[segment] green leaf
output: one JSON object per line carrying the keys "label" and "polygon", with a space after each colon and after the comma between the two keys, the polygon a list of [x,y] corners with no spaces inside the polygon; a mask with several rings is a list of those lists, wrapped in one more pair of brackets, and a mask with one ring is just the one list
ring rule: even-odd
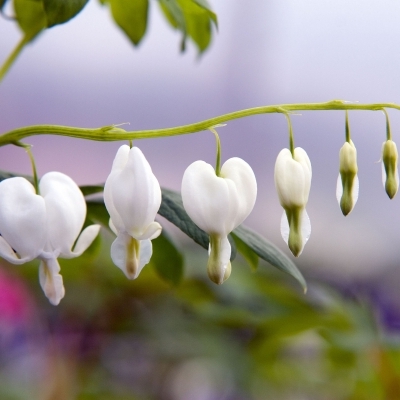
{"label": "green leaf", "polygon": [[241,225],[233,231],[233,236],[237,236],[241,240],[257,254],[261,258],[280,270],[289,274],[297,280],[303,288],[305,293],[307,290],[307,285],[305,280],[301,273],[292,261],[274,245],[253,231]]}
{"label": "green leaf", "polygon": [[231,234],[235,242],[237,249],[238,252],[243,256],[246,261],[254,271],[258,269],[259,258],[257,254],[253,251],[251,247],[237,236],[235,234]]}
{"label": "green leaf", "polygon": [[87,216],[86,218],[88,222],[87,225],[91,223],[98,223],[109,229],[109,220],[110,218],[108,212],[102,199],[92,200],[86,201],[87,207]]}
{"label": "green leaf", "polygon": [[1,12],[3,8],[7,1],[8,0],[0,0],[0,10]]}
{"label": "green leaf", "polygon": [[[186,212],[183,206],[181,195],[177,192],[168,189],[162,188],[162,203],[158,213],[180,229],[183,232],[208,251],[209,245],[209,238],[208,234],[195,225]],[[231,262],[236,256],[236,247],[233,239],[228,236],[231,246]]]}
{"label": "green leaf", "polygon": [[146,32],[147,24],[149,3],[148,0],[109,0],[111,7],[112,16],[118,25],[125,33],[133,43],[134,45],[138,45],[140,41]]}
{"label": "green leaf", "polygon": [[14,0],[14,8],[17,21],[20,27],[24,33],[28,41],[33,40],[42,30],[46,28],[47,22],[46,15],[41,1],[33,0]]}
{"label": "green leaf", "polygon": [[10,178],[19,176],[23,177],[32,183],[33,182],[33,178],[30,176],[19,174],[8,172],[9,171],[0,170],[0,181]]}
{"label": "green leaf", "polygon": [[153,252],[151,262],[160,277],[167,282],[173,285],[179,284],[183,276],[184,269],[183,262],[183,258],[180,252],[178,251],[165,231],[163,230],[162,234],[157,238],[152,241],[153,247]]}
{"label": "green leaf", "polygon": [[211,23],[217,26],[217,15],[211,11],[208,2],[204,0],[159,0],[160,5],[167,19],[172,26],[182,32],[182,50],[184,50],[186,38],[188,36],[194,41],[198,48],[200,53],[207,49],[210,43],[212,34]]}
{"label": "green leaf", "polygon": [[104,188],[104,185],[83,185],[85,186],[80,186],[80,190],[81,190],[84,196],[88,196],[94,194],[103,192]]}
{"label": "green leaf", "polygon": [[47,20],[47,26],[50,27],[67,22],[78,14],[84,7],[89,0],[43,0],[43,5]]}

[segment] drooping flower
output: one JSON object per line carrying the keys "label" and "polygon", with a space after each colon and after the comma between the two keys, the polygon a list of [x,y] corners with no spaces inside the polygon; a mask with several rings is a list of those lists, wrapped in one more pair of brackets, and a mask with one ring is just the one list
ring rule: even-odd
{"label": "drooping flower", "polygon": [[345,142],[345,143],[340,150],[339,157],[339,174],[337,182],[336,196],[343,214],[346,216],[352,211],[358,199],[359,187],[359,180],[357,174],[358,170],[357,161],[357,152],[352,140],[349,142]]}
{"label": "drooping flower", "polygon": [[187,168],[184,174],[181,187],[183,204],[186,211],[195,224],[210,235],[209,258],[207,269],[210,279],[217,284],[222,284],[229,276],[231,272],[230,258],[231,254],[231,247],[227,235],[242,223],[254,207],[257,193],[257,185],[254,173],[249,165],[243,160],[239,158],[231,158],[224,163],[218,177],[212,166],[202,161],[196,161]]}
{"label": "drooping flower", "polygon": [[388,140],[382,144],[382,178],[383,184],[388,195],[390,199],[394,198],[398,190],[399,184],[399,177],[397,165],[398,163],[398,153],[396,144],[392,140]]}
{"label": "drooping flower", "polygon": [[44,175],[40,181],[39,186],[40,195],[35,193],[35,189],[29,181],[21,177],[10,178],[0,182],[0,256],[14,264],[22,264],[37,258],[41,261],[39,269],[39,278],[41,286],[45,294],[53,305],[57,305],[64,296],[65,292],[59,264],[57,258],[72,258],[81,255],[89,246],[98,234],[100,225],[90,225],[80,234],[86,215],[86,203],[82,193],[74,181],[64,174],[57,172],[51,172]]}
{"label": "drooping flower", "polygon": [[130,279],[135,279],[143,268],[150,260],[152,253],[152,240],[160,235],[162,228],[160,224],[154,220],[161,203],[161,190],[157,179],[153,173],[149,164],[140,149],[136,147],[130,149],[128,145],[123,145],[119,149],[114,160],[111,172],[105,184],[104,191],[104,199],[106,207],[110,215],[110,227],[117,236],[111,247],[111,257],[113,261],[125,274]]}
{"label": "drooping flower", "polygon": [[278,155],[275,165],[274,177],[275,181],[275,185],[279,198],[280,203],[284,210],[281,221],[281,233],[283,238],[288,245],[292,253],[296,257],[300,255],[310,235],[311,231],[310,221],[305,208],[308,201],[312,175],[311,163],[307,154],[302,148],[299,147],[294,149],[294,155],[287,149],[283,149]]}

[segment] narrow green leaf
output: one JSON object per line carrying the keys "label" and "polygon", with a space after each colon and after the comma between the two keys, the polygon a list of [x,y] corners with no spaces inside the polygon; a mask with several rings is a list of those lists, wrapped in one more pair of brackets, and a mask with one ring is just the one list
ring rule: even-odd
{"label": "narrow green leaf", "polygon": [[85,186],[80,186],[80,190],[81,190],[84,196],[88,196],[94,194],[103,192],[104,188],[104,185],[83,185]]}
{"label": "narrow green leaf", "polygon": [[152,241],[153,247],[153,252],[151,262],[160,277],[167,282],[173,285],[179,284],[183,276],[184,268],[182,255],[176,248],[167,233],[163,230],[162,234],[157,238]]}
{"label": "narrow green leaf", "polygon": [[280,270],[289,274],[297,280],[303,288],[305,293],[307,290],[307,285],[305,280],[301,273],[292,261],[274,245],[253,231],[241,225],[233,231],[233,235],[235,235],[245,243],[261,258]]}
{"label": "narrow green leaf", "polygon": [[140,41],[146,32],[147,24],[149,3],[148,0],[109,0],[110,5],[113,18],[118,25],[125,33],[133,43],[134,45],[138,45]]}
{"label": "narrow green leaf", "polygon": [[28,181],[33,182],[33,178],[30,176],[19,174],[8,172],[9,171],[0,170],[0,181],[10,178],[20,176],[26,178]]}
{"label": "narrow green leaf", "polygon": [[[204,248],[208,250],[209,244],[209,239],[208,234],[196,226],[186,212],[183,206],[182,199],[180,193],[168,189],[162,188],[162,203],[158,213],[180,229],[183,232]],[[236,256],[236,247],[233,239],[228,236],[231,246],[231,262]]]}
{"label": "narrow green leaf", "polygon": [[47,26],[50,27],[60,24],[64,23],[75,17],[84,7],[87,4],[88,0],[42,0],[47,20]]}
{"label": "narrow green leaf", "polygon": [[46,15],[41,1],[33,0],[14,0],[14,8],[16,17],[18,24],[24,33],[26,38],[28,38],[28,41],[33,40],[42,30],[46,28],[47,24]]}
{"label": "narrow green leaf", "polygon": [[259,258],[257,254],[242,240],[236,235],[232,233],[231,234],[235,242],[237,249],[237,250],[244,258],[249,265],[254,271],[258,269]]}

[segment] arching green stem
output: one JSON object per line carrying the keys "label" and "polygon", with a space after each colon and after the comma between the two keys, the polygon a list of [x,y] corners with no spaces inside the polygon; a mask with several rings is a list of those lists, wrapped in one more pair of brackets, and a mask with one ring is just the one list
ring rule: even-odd
{"label": "arching green stem", "polygon": [[91,129],[53,125],[40,125],[18,128],[10,131],[0,136],[0,146],[12,144],[28,136],[48,134],[100,141],[116,141],[134,139],[156,138],[188,134],[205,130],[222,123],[236,119],[260,114],[277,113],[287,113],[293,111],[343,110],[363,110],[376,111],[385,108],[391,108],[400,110],[400,105],[392,103],[375,103],[371,104],[349,103],[342,100],[334,100],[329,102],[319,103],[305,103],[274,105],[258,107],[237,111],[212,118],[191,124],[176,127],[150,130],[132,131],[128,132],[114,125]]}

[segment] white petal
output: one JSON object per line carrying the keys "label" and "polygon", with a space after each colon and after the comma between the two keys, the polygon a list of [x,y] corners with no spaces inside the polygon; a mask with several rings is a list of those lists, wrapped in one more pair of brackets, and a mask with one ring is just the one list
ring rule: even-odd
{"label": "white petal", "polygon": [[341,178],[341,174],[339,173],[337,181],[336,192],[336,197],[339,204],[340,205],[342,194],[343,196],[343,187]]}
{"label": "white petal", "polygon": [[[120,171],[116,171],[109,183],[107,190],[107,197],[105,197],[107,208],[111,205],[118,213],[126,232],[135,237],[140,237],[148,227],[152,223],[159,209],[161,202],[161,190],[157,179],[154,175],[149,164],[141,151],[137,147],[133,147],[130,151],[128,160],[124,168]],[[116,228],[121,231],[119,226],[119,222],[115,220],[111,209],[110,214]],[[108,199],[112,196],[112,204]]]}
{"label": "white petal", "polygon": [[121,269],[127,277],[129,279],[136,279],[143,268],[150,260],[152,253],[152,244],[150,240],[144,240],[138,241],[126,234],[119,234],[111,246],[111,257],[115,265]]}
{"label": "white petal", "polygon": [[59,264],[56,258],[52,258],[50,259],[42,260],[39,269],[39,278],[40,284],[46,296],[49,300],[52,305],[58,305],[61,299],[64,297],[65,293],[62,276],[59,274],[60,268]]}
{"label": "white petal", "polygon": [[312,175],[311,164],[305,151],[300,148],[295,148],[295,157],[298,159],[293,159],[291,152],[287,149],[283,149],[278,155],[275,165],[274,175],[275,185],[281,205],[285,208],[300,207],[305,207],[308,200]]}
{"label": "white petal", "polygon": [[79,188],[71,178],[64,174],[57,172],[51,172],[44,175],[40,181],[39,187],[46,204],[48,236],[48,241],[51,246],[51,250],[65,254],[69,253],[82,228],[86,215],[86,203],[83,195]]}
{"label": "white petal", "polygon": [[234,194],[238,199],[238,208],[234,220],[231,222],[231,226],[226,226],[230,232],[244,221],[253,209],[257,195],[257,185],[254,173],[250,165],[240,158],[235,157],[227,160],[222,166],[220,176],[223,178],[232,180],[234,182],[236,189]]}
{"label": "white petal", "polygon": [[71,258],[79,256],[90,246],[98,234],[100,229],[100,225],[91,225],[85,228],[80,235],[74,247],[73,251],[69,251],[68,253],[61,253],[60,255],[64,258]]}
{"label": "white petal", "polygon": [[161,233],[162,229],[161,225],[157,222],[156,223],[155,221],[150,224],[141,236],[136,239],[140,240],[144,240],[148,239],[152,240],[158,237]]}
{"label": "white petal", "polygon": [[[230,260],[231,254],[231,246],[227,237],[225,236],[223,237],[210,237],[209,258],[207,268],[208,276],[214,283],[221,284],[229,277],[231,270]],[[213,248],[213,243],[218,249]]]}
{"label": "white petal", "polygon": [[12,248],[11,247],[4,239],[4,238],[0,236],[0,257],[4,258],[7,261],[11,263],[19,265],[29,261],[33,258],[26,257],[24,258],[19,258]]}
{"label": "white petal", "polygon": [[236,221],[238,212],[240,205],[237,190],[233,181],[216,176],[214,169],[211,165],[201,161],[196,161],[187,168],[183,176],[181,189],[183,204],[186,211],[195,224],[205,231],[210,234],[217,234],[220,236],[226,236],[231,230],[232,225]]}
{"label": "white petal", "polygon": [[[27,261],[36,258],[43,248],[46,242],[46,215],[45,202],[41,196],[36,195],[34,187],[25,178],[17,177],[4,180],[0,183],[0,233],[4,239],[18,254],[19,258]],[[10,254],[6,249],[3,255]],[[9,259],[10,262],[14,262]]]}
{"label": "white petal", "polygon": [[[302,213],[301,228],[301,233],[303,241],[303,247],[301,251],[298,255],[299,256],[303,250],[305,245],[309,239],[309,238],[311,234],[311,225],[309,217],[305,209],[304,209]],[[282,215],[280,227],[281,229],[281,234],[284,241],[288,244],[289,234],[289,226],[286,213],[285,210]]]}
{"label": "white petal", "polygon": [[110,216],[110,220],[109,225],[111,229],[116,235],[120,232],[125,231],[124,223],[119,213],[115,207],[113,199],[113,191],[112,193],[113,182],[115,178],[119,172],[112,171],[108,177],[105,183],[103,195],[104,197],[104,202],[108,212]]}

